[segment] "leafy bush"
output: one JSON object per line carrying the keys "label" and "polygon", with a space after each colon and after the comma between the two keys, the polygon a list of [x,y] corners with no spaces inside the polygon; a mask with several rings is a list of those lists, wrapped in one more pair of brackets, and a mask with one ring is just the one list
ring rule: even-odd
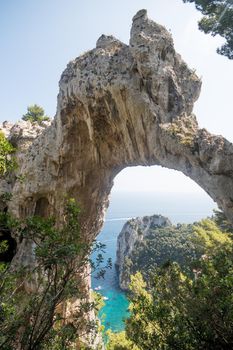
{"label": "leafy bush", "polygon": [[203,253],[199,258],[188,262],[186,267],[181,268],[177,262],[168,263],[157,269],[151,279],[144,280],[140,271],[131,278],[130,308],[131,316],[126,322],[126,336],[141,349],[145,350],[154,349],[161,350],[166,349],[170,350],[181,349],[187,350],[206,349],[230,349],[233,343],[233,243],[229,234],[221,231],[214,221],[207,219],[193,225],[193,229],[197,250]]}
{"label": "leafy bush", "polygon": [[[0,348],[5,350],[18,348],[19,344],[23,350],[42,349],[61,350],[70,348],[73,342],[80,342],[86,334],[94,336],[99,326],[94,320],[90,321],[85,315],[95,307],[95,302],[90,302],[84,281],[88,276],[87,266],[92,249],[103,252],[105,246],[98,244],[91,246],[82,235],[78,220],[80,211],[74,200],[68,200],[64,216],[64,227],[57,228],[53,219],[43,219],[39,217],[30,217],[23,221],[14,220],[8,214],[2,214],[8,225],[22,241],[34,247],[35,261],[34,265],[17,267],[2,263],[0,263]],[[104,260],[98,259],[102,261],[91,265],[97,270]],[[79,303],[71,307],[73,301],[78,299]],[[64,313],[64,306],[67,311]],[[69,318],[66,313],[70,314]]]}
{"label": "leafy bush", "polygon": [[193,234],[193,226],[184,224],[175,226],[173,225],[162,227],[158,227],[154,229],[150,229],[149,234],[142,239],[144,240],[137,241],[131,254],[125,257],[122,271],[122,278],[126,281],[130,281],[130,275],[135,274],[138,270],[142,273],[145,279],[148,279],[156,267],[160,266],[170,261],[176,261],[183,267],[187,265],[187,261],[196,257],[198,253],[193,242],[194,235]]}
{"label": "leafy bush", "polygon": [[15,151],[15,149],[11,144],[6,138],[2,131],[0,131],[0,178],[8,172],[12,170],[16,167],[16,162],[14,158],[12,155]]}
{"label": "leafy bush", "polygon": [[44,110],[44,109],[36,104],[32,105],[27,107],[27,113],[23,115],[22,119],[26,121],[30,121],[31,123],[35,123],[33,122],[40,124],[44,121],[48,121],[50,120],[48,116],[45,115]]}
{"label": "leafy bush", "polygon": [[106,333],[108,338],[108,342],[106,348],[106,350],[139,350],[139,349],[132,341],[128,339],[125,332],[124,331],[117,333],[115,333],[110,330],[109,329]]}

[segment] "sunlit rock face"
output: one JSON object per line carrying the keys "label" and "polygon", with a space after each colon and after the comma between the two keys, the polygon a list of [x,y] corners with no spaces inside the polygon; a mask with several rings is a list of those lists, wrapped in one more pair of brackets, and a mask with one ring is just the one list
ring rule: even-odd
{"label": "sunlit rock face", "polygon": [[[18,177],[11,186],[13,197],[9,204],[9,210],[20,217],[33,213],[51,215],[61,220],[65,195],[77,198],[82,210],[82,232],[90,241],[96,236],[102,226],[105,209],[108,205],[108,197],[112,187],[114,178],[124,167],[139,165],[158,165],[183,172],[201,186],[225,212],[233,222],[233,145],[221,136],[214,136],[204,129],[199,129],[196,118],[192,113],[193,105],[200,93],[201,81],[175,51],[171,35],[164,27],[148,19],[146,11],[142,10],[134,15],[129,46],[110,36],[102,36],[98,39],[96,48],[70,62],[61,77],[56,116],[52,124],[43,130],[36,138],[31,140],[19,162]],[[19,246],[17,257],[23,255]]]}

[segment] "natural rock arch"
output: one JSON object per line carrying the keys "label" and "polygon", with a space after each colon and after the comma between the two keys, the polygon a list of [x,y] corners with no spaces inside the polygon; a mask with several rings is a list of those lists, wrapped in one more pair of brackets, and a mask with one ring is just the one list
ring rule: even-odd
{"label": "natural rock arch", "polygon": [[113,180],[117,173],[127,166],[142,165],[157,165],[181,171],[201,186],[225,212],[229,219],[233,221],[233,145],[221,136],[214,136],[204,129],[199,129],[196,119],[192,113],[193,105],[200,92],[201,82],[194,71],[190,70],[181,58],[175,51],[170,33],[162,26],[148,19],[146,11],[142,9],[134,16],[129,46],[124,44],[113,37],[101,36],[97,42],[96,48],[71,61],[61,76],[56,117],[51,125],[35,139],[25,152],[20,171],[26,178],[26,182],[16,181],[12,189],[13,197],[9,209],[17,215],[25,215],[33,211],[37,199],[46,195],[50,211],[59,219],[65,194],[76,198],[81,203],[83,232],[90,240],[94,238],[102,226],[104,211],[108,204],[108,197],[113,184]]}

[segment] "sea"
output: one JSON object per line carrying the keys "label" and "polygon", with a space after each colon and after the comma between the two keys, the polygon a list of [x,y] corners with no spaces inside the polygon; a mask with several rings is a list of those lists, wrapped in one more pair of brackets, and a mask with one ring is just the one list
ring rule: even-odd
{"label": "sea", "polygon": [[[110,198],[110,205],[107,211],[104,225],[96,240],[106,245],[104,257],[106,259],[111,258],[113,264],[112,269],[106,270],[105,279],[96,279],[94,272],[92,276],[92,289],[97,290],[104,297],[105,305],[99,312],[99,317],[106,330],[110,329],[115,332],[121,331],[125,328],[124,320],[129,316],[127,295],[119,288],[117,272],[114,264],[116,260],[116,249],[117,237],[126,221],[131,218],[140,217],[147,215],[160,214],[169,218],[173,224],[182,223],[192,223],[200,220],[204,218],[212,216],[213,212],[217,207],[211,198],[204,192],[194,193],[171,193],[113,192]],[[95,260],[95,255],[93,254],[92,259]]]}

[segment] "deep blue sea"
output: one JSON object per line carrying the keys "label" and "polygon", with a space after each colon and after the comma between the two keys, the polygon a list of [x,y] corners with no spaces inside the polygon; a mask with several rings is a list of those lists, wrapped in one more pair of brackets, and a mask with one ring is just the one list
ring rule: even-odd
{"label": "deep blue sea", "polygon": [[99,288],[99,292],[106,298],[104,306],[99,315],[106,330],[110,328],[114,331],[120,331],[124,329],[124,319],[128,314],[128,302],[125,293],[120,290],[118,285],[117,276],[114,264],[116,257],[116,245],[117,237],[124,224],[129,218],[147,215],[160,214],[169,218],[174,224],[181,223],[191,223],[212,215],[213,209],[217,207],[210,197],[206,193],[188,194],[183,194],[171,193],[167,194],[155,193],[127,193],[113,192],[110,199],[110,205],[107,212],[104,227],[96,239],[106,245],[105,259],[112,258],[113,268],[106,271],[105,279],[97,280],[92,275],[92,289]]}

